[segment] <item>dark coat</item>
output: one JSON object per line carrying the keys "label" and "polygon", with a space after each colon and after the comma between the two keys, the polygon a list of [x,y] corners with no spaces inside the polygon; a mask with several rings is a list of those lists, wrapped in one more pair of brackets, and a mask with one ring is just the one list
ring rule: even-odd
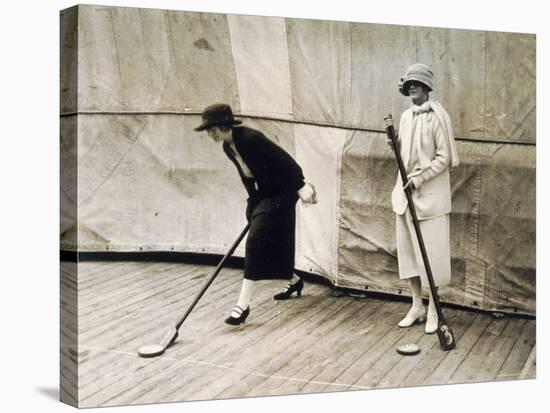
{"label": "dark coat", "polygon": [[251,221],[251,228],[246,242],[245,278],[254,279],[287,279],[291,277],[294,269],[295,207],[298,198],[297,191],[305,184],[302,169],[289,154],[258,131],[247,127],[233,127],[233,138],[236,148],[244,162],[250,170],[254,178],[246,177],[228,144],[223,144],[224,152],[235,165],[248,193],[247,219]]}
{"label": "dark coat", "polygon": [[256,190],[249,178],[245,177],[229,146],[224,143],[223,150],[236,166],[249,196],[249,208],[254,215],[266,212],[282,212],[286,209],[294,207],[297,200],[297,192],[304,184],[304,176],[300,167],[289,154],[258,131],[247,127],[234,127],[233,132],[233,138],[237,150],[253,175],[257,188]]}

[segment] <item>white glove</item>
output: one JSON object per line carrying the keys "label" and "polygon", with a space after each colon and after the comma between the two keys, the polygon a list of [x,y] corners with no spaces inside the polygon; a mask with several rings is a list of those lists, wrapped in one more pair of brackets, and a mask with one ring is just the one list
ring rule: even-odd
{"label": "white glove", "polygon": [[302,202],[307,205],[308,204],[315,204],[317,203],[317,199],[315,187],[310,183],[306,182],[304,186],[298,190],[298,195]]}
{"label": "white glove", "polygon": [[417,189],[422,185],[423,181],[423,180],[420,175],[423,171],[421,170],[417,170],[407,176],[408,180],[404,186],[403,185],[403,190],[404,190],[409,187],[411,187],[411,189]]}

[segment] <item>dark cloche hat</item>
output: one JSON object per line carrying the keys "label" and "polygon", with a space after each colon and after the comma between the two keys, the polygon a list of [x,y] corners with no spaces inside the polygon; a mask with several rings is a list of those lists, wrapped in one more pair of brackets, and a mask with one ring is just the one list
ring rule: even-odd
{"label": "dark cloche hat", "polygon": [[202,124],[195,128],[196,131],[202,131],[211,127],[218,126],[230,126],[234,125],[241,124],[241,121],[234,118],[231,107],[229,105],[220,103],[216,103],[206,107],[202,113]]}

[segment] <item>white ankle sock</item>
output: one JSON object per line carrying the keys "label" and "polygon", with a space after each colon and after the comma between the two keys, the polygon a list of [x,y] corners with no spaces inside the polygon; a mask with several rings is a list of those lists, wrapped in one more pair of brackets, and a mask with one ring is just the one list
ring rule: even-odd
{"label": "white ankle sock", "polygon": [[[237,300],[236,306],[240,307],[244,311],[250,304],[254,281],[247,279],[243,279],[241,290],[238,301]],[[231,317],[239,317],[241,313],[232,310]]]}

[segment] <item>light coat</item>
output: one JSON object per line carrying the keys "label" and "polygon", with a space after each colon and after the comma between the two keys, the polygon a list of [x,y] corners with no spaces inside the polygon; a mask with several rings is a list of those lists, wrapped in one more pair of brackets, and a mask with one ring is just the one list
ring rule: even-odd
{"label": "light coat", "polygon": [[[414,177],[415,187],[412,192],[413,201],[419,220],[434,218],[451,212],[451,194],[449,168],[451,164],[457,164],[458,160],[454,146],[454,137],[449,137],[450,121],[448,126],[428,104],[427,110],[416,113],[412,108],[407,109],[400,118],[399,133],[400,151],[407,174],[409,178]],[[407,208],[407,200],[403,188],[403,184],[399,173],[392,194],[392,207],[394,212],[402,216]]]}
{"label": "light coat", "polygon": [[[450,240],[449,215],[451,211],[451,192],[449,168],[459,163],[450,120],[445,110],[436,102],[427,101],[422,106],[414,106],[404,112],[400,120],[399,133],[400,151],[408,178],[413,180],[412,196],[433,274],[435,285],[448,285],[451,279]],[[396,239],[400,279],[420,276],[422,285],[427,285],[426,273],[412,221],[411,215],[407,208],[407,200],[399,174],[392,195],[392,206],[396,216]]]}

